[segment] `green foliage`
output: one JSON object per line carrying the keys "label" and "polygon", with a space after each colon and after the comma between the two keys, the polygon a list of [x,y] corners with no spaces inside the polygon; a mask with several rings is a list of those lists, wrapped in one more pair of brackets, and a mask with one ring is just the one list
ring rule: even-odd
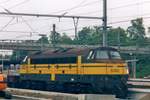
{"label": "green foliage", "polygon": [[60,39],[59,41],[59,45],[60,43],[63,44],[73,44],[73,41],[70,37],[65,34],[67,33],[63,33],[63,34]]}
{"label": "green foliage", "polygon": [[79,43],[83,44],[90,43],[87,41],[90,41],[92,37],[93,31],[90,27],[85,27],[80,31],[78,33],[79,38],[78,36],[79,40],[78,38]]}
{"label": "green foliage", "polygon": [[61,37],[60,33],[55,32],[51,32],[50,39],[51,44],[57,44],[61,43]]}
{"label": "green foliage", "polygon": [[149,68],[150,62],[150,55],[137,55],[137,57],[139,60],[137,63],[137,77],[141,77],[150,76],[150,66]]}
{"label": "green foliage", "polygon": [[78,33],[78,37],[79,35],[78,39],[74,39],[74,44],[87,45],[91,45],[100,44],[102,40],[102,33],[99,28],[100,27],[95,26],[94,27],[90,28],[92,27],[85,27],[80,31]]}
{"label": "green foliage", "polygon": [[117,28],[110,28],[108,31],[108,45],[113,45],[113,46],[121,44],[119,45],[127,45],[129,41],[129,38],[128,38],[125,30],[119,27]]}
{"label": "green foliage", "polygon": [[127,32],[130,39],[130,43],[132,44],[139,45],[137,46],[141,45],[140,46],[143,45],[144,41],[145,43],[145,36],[146,38],[145,33],[145,29],[143,23],[143,19],[142,18],[138,18],[136,19],[131,21],[131,23],[132,25],[128,27]]}
{"label": "green foliage", "polygon": [[37,39],[37,43],[48,44],[49,44],[49,42],[48,37],[44,36],[42,36],[38,41]]}

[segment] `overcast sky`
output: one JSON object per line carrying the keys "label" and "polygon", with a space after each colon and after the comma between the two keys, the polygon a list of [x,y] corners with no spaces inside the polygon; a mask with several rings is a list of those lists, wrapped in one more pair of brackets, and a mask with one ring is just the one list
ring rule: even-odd
{"label": "overcast sky", "polygon": [[[3,9],[6,9],[12,12],[24,13],[28,13],[49,14],[57,14],[62,15],[60,14],[66,13],[66,15],[94,16],[101,17],[102,17],[102,8],[103,0],[0,0],[0,12],[5,12],[7,11]],[[20,17],[4,16],[0,15],[0,39],[30,39],[37,39],[39,33],[45,34],[49,35],[51,30],[52,30],[52,24],[56,24],[57,30],[57,31],[62,33],[66,32],[68,36],[74,37],[73,23],[73,19],[61,19],[55,18],[25,17]],[[144,17],[144,23],[145,27],[146,27],[150,26],[149,24],[150,18],[150,0],[107,0],[108,2],[108,24],[109,26],[118,27],[118,26],[122,27],[126,29],[130,24],[130,20],[139,17]],[[83,20],[79,19],[79,26],[78,24],[79,29],[78,30],[85,26],[101,25],[103,21],[99,20]],[[32,33],[32,37],[30,37],[31,33],[29,32],[39,32],[37,33]],[[3,31],[8,31],[6,32],[1,32]],[[14,32],[9,32],[11,31],[16,31]]]}

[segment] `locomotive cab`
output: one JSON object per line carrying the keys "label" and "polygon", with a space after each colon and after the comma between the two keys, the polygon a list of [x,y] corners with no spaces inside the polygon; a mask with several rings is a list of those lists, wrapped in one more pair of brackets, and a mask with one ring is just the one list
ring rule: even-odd
{"label": "locomotive cab", "polygon": [[115,49],[110,49],[102,48],[104,49],[100,48],[98,48],[96,49],[90,50],[86,58],[88,60],[86,61],[100,62],[111,62],[109,61],[113,62],[111,61],[118,61],[116,62],[120,61],[119,62],[122,61],[123,61],[121,57],[119,52]]}

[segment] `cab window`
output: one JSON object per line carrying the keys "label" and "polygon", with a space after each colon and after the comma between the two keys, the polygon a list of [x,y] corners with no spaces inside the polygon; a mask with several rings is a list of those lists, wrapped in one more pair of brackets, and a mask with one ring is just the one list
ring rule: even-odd
{"label": "cab window", "polygon": [[114,51],[110,51],[111,60],[112,59],[121,59],[121,57],[119,53],[120,52]]}
{"label": "cab window", "polygon": [[26,56],[21,63],[23,64],[27,64],[27,60],[28,56]]}
{"label": "cab window", "polygon": [[96,57],[94,58],[99,59],[109,59],[108,52],[103,50],[98,50],[96,53]]}
{"label": "cab window", "polygon": [[94,59],[94,52],[92,51],[90,51],[87,57],[88,61],[90,59]]}

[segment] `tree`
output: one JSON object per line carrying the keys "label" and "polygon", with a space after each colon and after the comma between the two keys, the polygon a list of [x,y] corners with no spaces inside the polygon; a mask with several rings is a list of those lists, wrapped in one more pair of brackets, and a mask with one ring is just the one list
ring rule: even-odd
{"label": "tree", "polygon": [[138,18],[136,19],[131,21],[131,23],[132,25],[127,28],[128,35],[131,41],[131,42],[136,43],[140,45],[142,44],[143,45],[146,35],[145,37],[145,29],[143,23],[143,19],[142,18]]}
{"label": "tree", "polygon": [[78,41],[78,44],[87,44],[91,41],[88,40],[92,37],[91,36],[93,30],[89,27],[85,27],[80,31],[78,33],[78,40],[76,42]]}
{"label": "tree", "polygon": [[47,36],[43,36],[37,40],[37,43],[49,44],[49,41]]}
{"label": "tree", "polygon": [[102,36],[103,38],[102,34],[103,32],[102,28],[101,28],[98,26],[94,26],[93,28],[91,38],[92,36],[90,43],[90,44],[95,45],[102,45],[102,38],[103,40]]}
{"label": "tree", "polygon": [[78,44],[89,45],[93,45],[100,44],[102,39],[102,33],[101,35],[102,31],[101,31],[99,26],[95,26],[93,27],[85,27],[80,31],[78,32],[79,36],[79,39],[74,41],[76,42],[74,43]]}
{"label": "tree", "polygon": [[108,45],[126,45],[127,44],[129,39],[128,39],[126,31],[122,28],[120,27],[116,28],[110,28],[108,31]]}
{"label": "tree", "polygon": [[51,32],[50,38],[50,42],[53,44],[56,44],[60,43],[61,37],[60,33],[56,32]]}
{"label": "tree", "polygon": [[63,34],[60,39],[60,43],[58,44],[73,44],[73,40],[68,36],[67,37],[66,33],[63,33]]}

